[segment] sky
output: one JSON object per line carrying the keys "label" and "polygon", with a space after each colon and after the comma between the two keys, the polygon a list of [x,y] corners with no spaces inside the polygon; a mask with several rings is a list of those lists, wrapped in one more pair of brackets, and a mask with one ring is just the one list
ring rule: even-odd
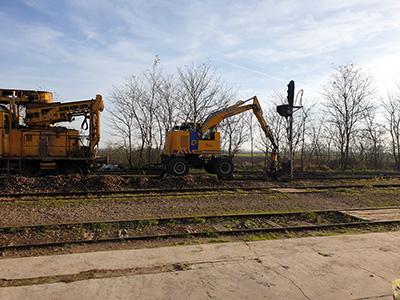
{"label": "sky", "polygon": [[151,67],[156,55],[160,58],[162,68],[169,73],[176,73],[176,69],[193,63],[197,65],[209,60],[212,67],[227,85],[234,85],[238,90],[238,98],[245,99],[257,95],[263,105],[275,91],[286,92],[286,85],[291,80],[296,81],[296,89],[303,89],[305,98],[321,101],[319,92],[336,66],[355,63],[374,77],[377,91],[382,94],[395,88],[400,79],[400,0],[394,0],[229,0],[114,0],[0,0],[0,67],[0,88],[37,89],[52,91],[58,100],[69,101],[94,98],[96,94],[102,94],[107,108],[107,97],[111,92],[113,86],[122,84],[126,75],[137,75]]}

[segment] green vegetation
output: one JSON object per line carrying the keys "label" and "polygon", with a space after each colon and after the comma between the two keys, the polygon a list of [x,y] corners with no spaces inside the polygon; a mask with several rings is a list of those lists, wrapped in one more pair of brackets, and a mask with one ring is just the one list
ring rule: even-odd
{"label": "green vegetation", "polygon": [[204,224],[206,223],[206,219],[205,218],[201,218],[195,217],[197,218],[189,219],[188,222],[198,224]]}
{"label": "green vegetation", "polygon": [[269,240],[273,240],[277,239],[276,235],[273,233],[269,233],[267,234],[251,235],[243,240],[246,241],[256,241]]}
{"label": "green vegetation", "polygon": [[110,228],[112,227],[112,224],[108,223],[94,223],[93,225],[92,223],[92,227],[97,230],[96,231],[100,232]]}
{"label": "green vegetation", "polygon": [[213,239],[210,241],[208,242],[212,244],[217,243],[225,243],[229,242],[228,240],[224,239]]}
{"label": "green vegetation", "polygon": [[138,225],[143,227],[154,226],[159,224],[159,221],[157,220],[141,220],[143,221],[139,221],[138,224]]}

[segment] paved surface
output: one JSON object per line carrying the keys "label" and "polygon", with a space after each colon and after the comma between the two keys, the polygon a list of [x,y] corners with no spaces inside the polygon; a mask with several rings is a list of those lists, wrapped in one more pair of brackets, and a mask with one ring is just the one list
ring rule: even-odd
{"label": "paved surface", "polygon": [[392,208],[388,209],[370,210],[346,211],[342,211],[342,213],[350,215],[355,217],[361,219],[369,221],[390,221],[399,220],[400,218],[400,209],[396,208]]}
{"label": "paved surface", "polygon": [[[7,284],[21,284],[22,286],[0,288],[0,300],[15,299],[65,299],[69,300],[92,299],[268,299],[378,299],[392,299],[391,282],[400,277],[400,232],[380,233],[252,242],[185,246],[150,249],[105,252],[0,260],[0,281]],[[88,276],[98,279],[87,279]]]}

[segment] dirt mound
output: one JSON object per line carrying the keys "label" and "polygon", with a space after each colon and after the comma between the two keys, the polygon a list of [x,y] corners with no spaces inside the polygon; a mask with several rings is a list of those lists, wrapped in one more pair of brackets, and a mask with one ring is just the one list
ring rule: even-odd
{"label": "dirt mound", "polygon": [[[202,176],[194,176],[190,174],[182,177],[171,176],[163,178],[141,178],[139,181],[141,185],[135,188],[159,189],[174,189],[187,188],[198,187],[217,186],[222,184],[216,177]],[[132,188],[134,188],[134,184],[131,184]]]}
{"label": "dirt mound", "polygon": [[125,181],[122,177],[114,176],[102,176],[90,177],[77,175],[75,176],[51,176],[34,178],[18,176],[0,178],[0,192],[5,193],[24,193],[47,192],[58,192],[81,191],[102,191],[123,189]]}
{"label": "dirt mound", "polygon": [[145,177],[135,177],[125,178],[118,176],[103,175],[99,176],[82,176],[78,175],[72,176],[52,176],[32,178],[19,176],[5,177],[0,178],[0,193],[24,193],[47,192],[101,191],[107,191],[131,189],[175,189],[197,187],[208,187],[224,185],[224,182],[219,181],[216,177],[187,175],[183,177],[167,177],[163,178]]}

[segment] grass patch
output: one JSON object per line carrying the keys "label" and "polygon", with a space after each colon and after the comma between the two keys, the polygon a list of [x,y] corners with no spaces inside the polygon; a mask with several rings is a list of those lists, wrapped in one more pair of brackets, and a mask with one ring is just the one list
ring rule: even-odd
{"label": "grass patch", "polygon": [[251,235],[243,240],[246,241],[258,241],[269,240],[273,240],[277,239],[277,236],[273,233],[266,233],[268,234]]}
{"label": "grass patch", "polygon": [[139,221],[138,224],[139,226],[146,227],[155,226],[159,224],[159,221],[157,220],[141,220],[143,221]]}
{"label": "grass patch", "polygon": [[208,242],[212,244],[219,243],[226,243],[230,241],[223,239],[213,239],[210,241]]}

